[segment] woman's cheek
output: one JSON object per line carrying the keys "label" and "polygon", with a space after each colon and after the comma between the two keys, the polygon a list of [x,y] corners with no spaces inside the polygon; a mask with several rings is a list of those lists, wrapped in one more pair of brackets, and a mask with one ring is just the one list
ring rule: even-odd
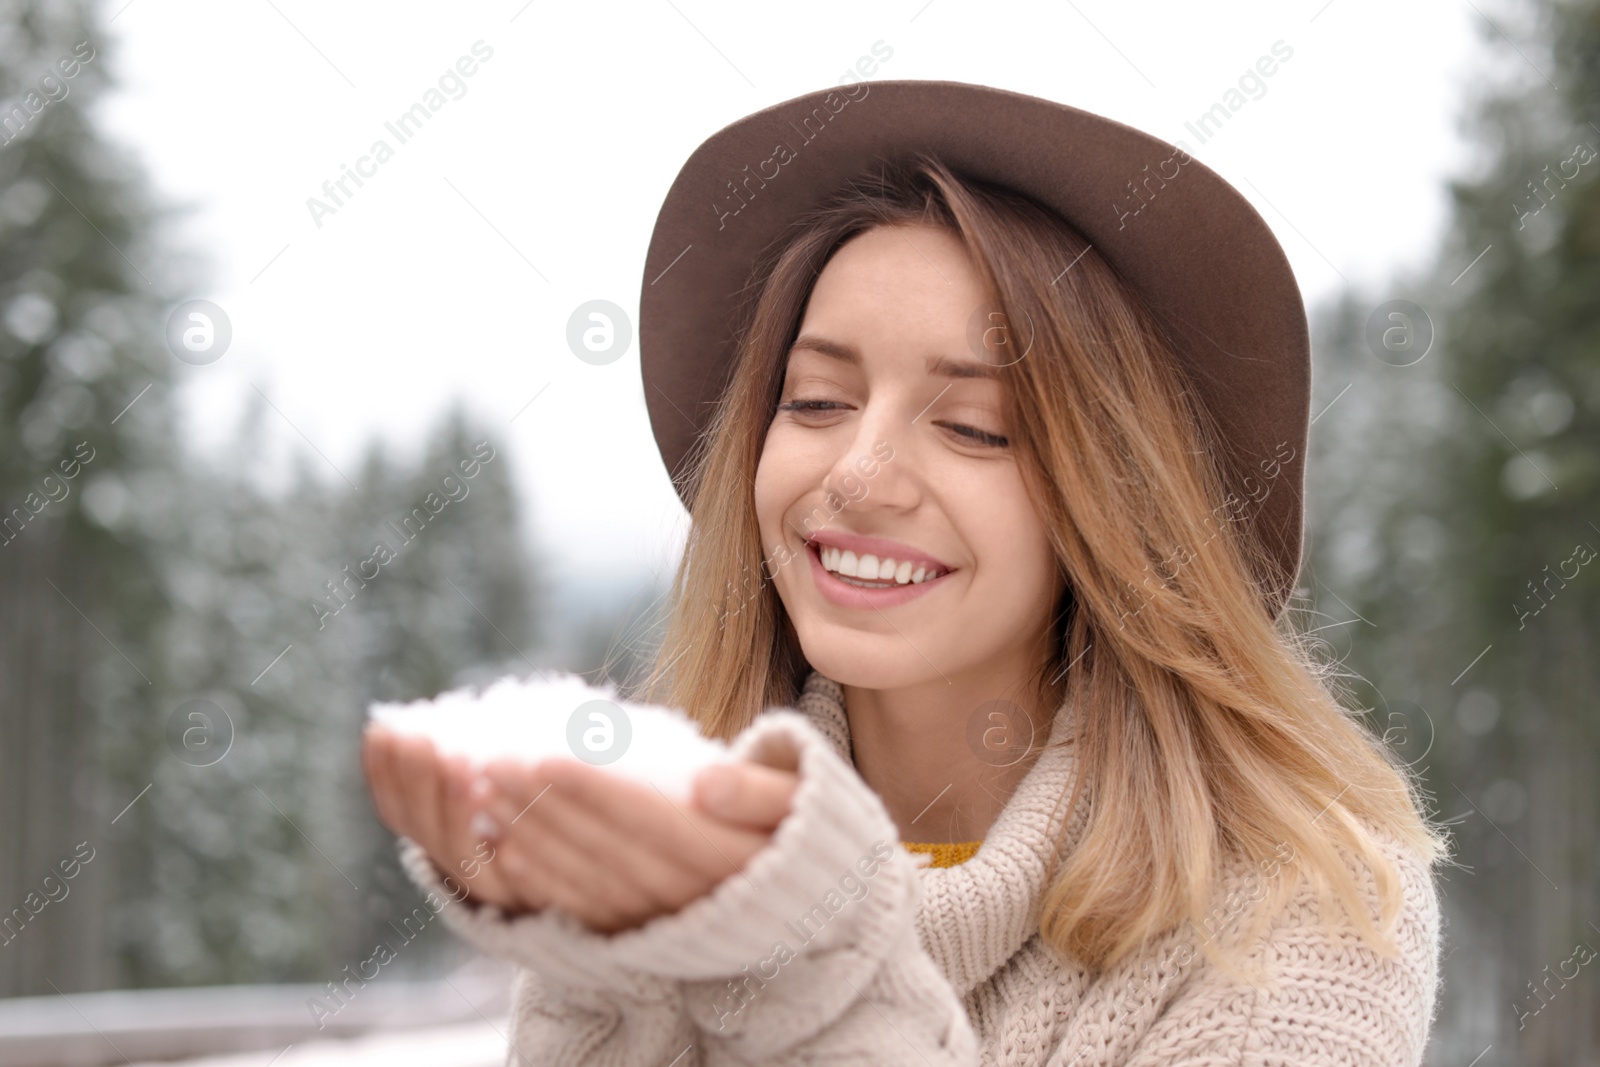
{"label": "woman's cheek", "polygon": [[754,501],[764,544],[769,550],[775,542],[782,540],[783,516],[805,492],[806,482],[803,471],[803,463],[797,455],[789,434],[775,428],[769,432],[758,464],[754,481]]}
{"label": "woman's cheek", "polygon": [[763,546],[768,551],[781,540],[779,533],[781,526],[781,507],[773,481],[773,468],[764,461],[757,469],[753,493],[755,511]]}

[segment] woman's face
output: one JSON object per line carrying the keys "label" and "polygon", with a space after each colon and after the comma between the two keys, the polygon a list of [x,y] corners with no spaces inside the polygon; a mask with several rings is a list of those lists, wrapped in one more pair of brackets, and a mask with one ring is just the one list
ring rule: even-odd
{"label": "woman's face", "polygon": [[828,262],[814,286],[787,367],[778,410],[766,434],[755,482],[755,506],[769,569],[788,556],[773,579],[811,666],[844,685],[886,690],[944,680],[1006,687],[1037,666],[1061,587],[1045,529],[1023,484],[1003,416],[1001,383],[986,374],[1006,359],[982,356],[968,339],[969,323],[986,300],[959,240],[939,229],[917,225],[876,227],[848,241]]}

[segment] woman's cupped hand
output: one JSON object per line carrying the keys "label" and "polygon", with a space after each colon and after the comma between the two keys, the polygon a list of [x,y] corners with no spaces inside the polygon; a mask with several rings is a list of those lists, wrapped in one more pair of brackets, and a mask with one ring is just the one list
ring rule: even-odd
{"label": "woman's cupped hand", "polygon": [[417,843],[445,877],[453,898],[498,906],[508,917],[554,906],[601,933],[625,930],[673,912],[709,893],[765,847],[789,809],[798,780],[796,773],[748,761],[717,763],[699,772],[687,801],[670,798],[659,789],[575,759],[555,758],[534,762],[500,759],[475,770],[464,757],[441,755],[431,741],[372,724],[363,735],[362,756],[365,774],[379,818],[390,830]]}

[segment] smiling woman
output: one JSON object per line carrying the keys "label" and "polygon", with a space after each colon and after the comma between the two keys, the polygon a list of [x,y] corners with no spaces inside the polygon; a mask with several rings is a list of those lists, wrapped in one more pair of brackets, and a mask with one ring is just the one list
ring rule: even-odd
{"label": "smiling woman", "polygon": [[[531,827],[499,839],[494,878],[444,919],[468,940],[522,965],[511,1046],[548,1062],[1070,1064],[1419,1064],[1435,1001],[1440,912],[1430,867],[1444,852],[1404,765],[1336,698],[1331,668],[1285,613],[1299,565],[1310,359],[1302,303],[1277,241],[1233,189],[1198,162],[1132,227],[1103,212],[1130,164],[1172,147],[1075,108],[955,82],[890,82],[814,151],[808,186],[792,180],[741,221],[760,253],[729,240],[691,259],[707,178],[764,141],[783,104],[722,130],[684,166],[656,228],[641,319],[643,368],[658,444],[693,519],[647,699],[682,708],[744,760],[719,797],[705,780],[685,811],[576,767],[505,768],[477,802],[501,821],[528,810]],[[428,753],[410,753],[391,777],[443,793],[390,825],[445,828],[404,848],[408,871],[430,889],[466,849],[469,805],[452,800]],[[877,839],[899,840],[860,901],[831,889]],[[849,492],[865,455],[885,456],[865,493]],[[804,912],[821,932],[797,943],[784,923]],[[752,597],[739,583],[757,558],[770,578]]]}

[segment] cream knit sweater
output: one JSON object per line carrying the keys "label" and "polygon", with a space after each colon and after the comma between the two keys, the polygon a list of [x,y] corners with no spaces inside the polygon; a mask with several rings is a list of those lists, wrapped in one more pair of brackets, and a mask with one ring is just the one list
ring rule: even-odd
{"label": "cream knit sweater", "polygon": [[[768,709],[732,743],[738,754],[800,771],[793,807],[767,847],[705,897],[631,931],[600,935],[555,908],[507,920],[496,907],[450,903],[438,872],[416,844],[401,840],[402,859],[411,878],[441,901],[446,924],[483,952],[517,963],[507,1063],[649,1067],[738,1064],[1007,1065],[1026,1067],[1346,1065],[1401,1067],[1420,1064],[1434,1008],[1439,936],[1438,901],[1430,869],[1396,846],[1389,849],[1404,877],[1405,907],[1396,936],[1401,956],[1387,960],[1359,941],[1342,912],[1334,930],[1323,930],[1315,893],[1307,885],[1256,951],[1275,979],[1258,986],[1229,978],[1206,961],[1188,924],[1099,976],[1051,952],[1037,936],[1036,904],[1055,827],[1051,813],[1073,774],[1070,708],[1056,715],[1050,746],[1036,759],[972,858],[953,868],[921,867],[904,848],[880,800],[854,771],[840,687],[813,672],[795,709]],[[1257,893],[1247,871],[1225,879],[1243,895]],[[1068,849],[1085,826],[1081,803],[1068,832]]]}

